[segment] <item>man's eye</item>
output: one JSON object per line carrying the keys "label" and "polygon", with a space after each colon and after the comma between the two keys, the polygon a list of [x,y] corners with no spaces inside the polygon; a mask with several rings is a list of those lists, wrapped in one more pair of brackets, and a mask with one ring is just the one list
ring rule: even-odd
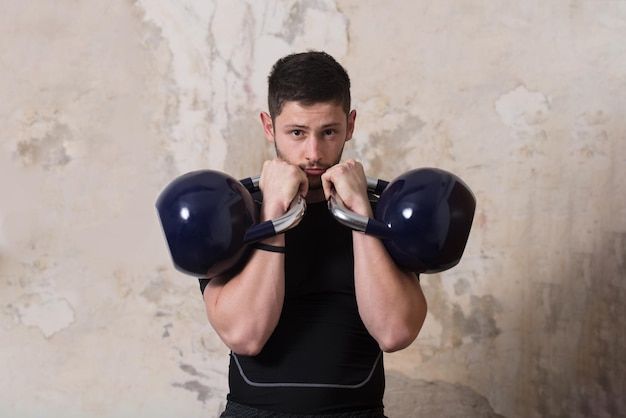
{"label": "man's eye", "polygon": [[328,129],[324,131],[324,134],[327,136],[331,136],[335,134],[335,130],[333,129]]}
{"label": "man's eye", "polygon": [[300,130],[293,130],[292,133],[292,135],[298,137],[296,136],[301,136],[303,132]]}

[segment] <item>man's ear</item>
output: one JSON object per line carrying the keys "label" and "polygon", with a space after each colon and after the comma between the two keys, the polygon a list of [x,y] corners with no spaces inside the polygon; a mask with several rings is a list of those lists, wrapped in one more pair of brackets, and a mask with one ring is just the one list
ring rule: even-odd
{"label": "man's ear", "polygon": [[356,110],[353,109],[348,116],[347,121],[347,129],[346,142],[352,139],[353,131],[354,133],[356,114]]}
{"label": "man's ear", "polygon": [[270,115],[266,112],[261,112],[260,115],[261,120],[264,131],[266,138],[269,142],[274,142],[274,129],[272,119]]}

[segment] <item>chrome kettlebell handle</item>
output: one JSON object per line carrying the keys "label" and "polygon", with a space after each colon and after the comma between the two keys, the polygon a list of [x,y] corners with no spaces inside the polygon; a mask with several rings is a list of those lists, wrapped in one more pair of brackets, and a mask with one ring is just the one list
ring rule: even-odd
{"label": "chrome kettlebell handle", "polygon": [[[287,231],[297,226],[303,217],[306,211],[306,201],[300,194],[292,202],[288,211],[281,217],[263,222],[252,227],[246,232],[244,239],[245,243],[255,242]],[[357,214],[347,209],[337,197],[331,197],[329,204],[329,209],[336,219],[350,228],[378,236],[381,238],[388,238],[388,228],[380,222]],[[390,182],[370,177],[366,177],[367,181],[368,190],[376,195],[380,195]],[[259,189],[260,175],[239,180],[250,193],[260,190]]]}
{"label": "chrome kettlebell handle", "polygon": [[[244,243],[251,243],[283,233],[298,225],[306,211],[306,200],[299,194],[291,203],[288,211],[283,215],[275,219],[262,222],[248,229],[245,234],[244,239]],[[259,184],[260,176],[254,176],[247,178],[239,181],[251,192],[259,190]]]}
{"label": "chrome kettlebell handle", "polygon": [[[391,239],[391,231],[389,227],[380,221],[356,213],[348,209],[334,191],[333,191],[328,201],[328,207],[334,218],[342,224],[356,231],[362,232],[383,239]],[[368,192],[369,191],[378,196],[382,193],[389,183],[387,181],[366,176]]]}

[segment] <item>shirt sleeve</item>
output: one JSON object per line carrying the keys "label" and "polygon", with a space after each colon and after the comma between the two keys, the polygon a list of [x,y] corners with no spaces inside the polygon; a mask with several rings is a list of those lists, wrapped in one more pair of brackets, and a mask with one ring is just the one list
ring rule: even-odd
{"label": "shirt sleeve", "polygon": [[210,279],[203,278],[199,278],[199,284],[202,295],[203,294],[205,289],[208,284],[210,280]]}

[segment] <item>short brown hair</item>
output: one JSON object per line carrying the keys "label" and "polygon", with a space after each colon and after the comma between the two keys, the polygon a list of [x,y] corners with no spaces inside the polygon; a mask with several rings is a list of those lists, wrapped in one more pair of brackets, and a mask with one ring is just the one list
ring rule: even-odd
{"label": "short brown hair", "polygon": [[288,101],[293,101],[308,105],[325,102],[335,102],[341,105],[347,116],[351,107],[350,80],[346,70],[331,56],[324,52],[312,51],[288,55],[278,60],[274,65],[268,79],[268,107],[272,120],[281,113],[284,103]]}

